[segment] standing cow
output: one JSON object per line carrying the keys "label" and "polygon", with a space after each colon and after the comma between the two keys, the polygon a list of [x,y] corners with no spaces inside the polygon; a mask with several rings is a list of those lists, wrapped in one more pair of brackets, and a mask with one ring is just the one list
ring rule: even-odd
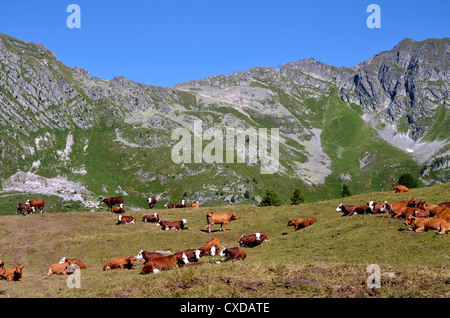
{"label": "standing cow", "polygon": [[111,197],[103,199],[102,203],[106,204],[108,206],[108,210],[110,210],[111,211],[113,206],[117,205],[124,204],[124,200],[123,197]]}
{"label": "standing cow", "polygon": [[150,209],[154,209],[155,205],[157,201],[155,196],[151,197],[148,198],[149,206]]}
{"label": "standing cow", "polygon": [[237,220],[238,218],[239,217],[235,213],[231,214],[227,213],[213,213],[211,212],[207,214],[207,229],[209,234],[211,231],[211,225],[216,224],[220,224],[221,226],[220,231],[224,231],[225,229],[225,225],[229,224],[232,220]]}
{"label": "standing cow", "polygon": [[33,212],[36,212],[36,209],[39,209],[41,214],[43,212],[45,204],[45,201],[43,200],[29,200],[31,199],[27,200],[25,204],[30,205],[32,209]]}

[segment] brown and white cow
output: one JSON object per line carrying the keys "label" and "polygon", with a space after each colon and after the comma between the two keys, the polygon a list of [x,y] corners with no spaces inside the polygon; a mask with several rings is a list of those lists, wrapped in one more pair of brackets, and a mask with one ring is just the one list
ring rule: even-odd
{"label": "brown and white cow", "polygon": [[180,220],[182,221],[166,221],[160,220],[158,223],[158,225],[162,227],[160,228],[165,231],[172,230],[186,230],[190,228],[186,227],[187,221],[184,219]]}
{"label": "brown and white cow", "polygon": [[356,206],[352,205],[345,205],[341,203],[336,209],[337,212],[341,212],[344,214],[341,216],[352,216],[354,213],[355,215]]}
{"label": "brown and white cow", "polygon": [[150,260],[143,266],[141,270],[141,274],[146,274],[153,273],[155,274],[165,270],[169,270],[176,267],[181,267],[184,265],[189,263],[188,257],[184,254],[179,254],[175,255],[171,255],[163,257]]}
{"label": "brown and white cow", "polygon": [[215,237],[204,244],[202,247],[198,248],[201,251],[200,256],[215,256],[217,251],[220,249],[220,243],[219,239]]}
{"label": "brown and white cow", "polygon": [[135,218],[131,216],[127,216],[119,215],[117,225],[134,224],[136,224],[136,220]]}
{"label": "brown and white cow", "polygon": [[388,204],[387,201],[386,201],[380,210],[384,212],[390,213],[392,218],[396,219],[401,218],[405,218],[409,216],[416,215],[422,217],[428,217],[428,212],[419,208],[413,207],[409,207],[403,204]]}
{"label": "brown and white cow", "polygon": [[238,260],[243,260],[246,258],[246,254],[240,247],[228,248],[224,247],[224,249],[220,252],[219,256],[227,258],[224,260],[226,261],[233,260],[231,261]]}
{"label": "brown and white cow", "polygon": [[238,242],[241,247],[250,247],[252,248],[261,245],[263,242],[268,241],[267,235],[263,232],[258,232],[260,233],[256,233],[249,235],[242,235]]}
{"label": "brown and white cow", "polygon": [[211,226],[215,224],[220,224],[221,226],[220,231],[225,231],[225,225],[229,224],[231,221],[239,219],[236,213],[231,214],[227,213],[213,213],[211,212],[207,214],[207,229],[209,234],[211,231]]}
{"label": "brown and white cow", "polygon": [[23,265],[19,264],[14,268],[8,269],[0,268],[0,279],[6,280],[9,281],[22,281],[23,272],[22,274],[23,269]]}
{"label": "brown and white cow", "polygon": [[108,210],[112,210],[112,207],[116,205],[124,204],[124,200],[123,197],[110,197],[103,199],[102,203],[106,204],[108,206]]}
{"label": "brown and white cow", "polygon": [[128,257],[115,258],[108,261],[104,266],[101,271],[109,270],[114,269],[132,269],[133,266],[135,261],[135,257],[133,256],[126,256]]}
{"label": "brown and white cow", "polygon": [[29,200],[31,199],[27,200],[25,204],[30,205],[34,213],[35,211],[36,213],[36,209],[39,209],[41,214],[43,212],[45,205],[45,201],[43,200]]}
{"label": "brown and white cow", "polygon": [[154,215],[144,215],[142,221],[145,222],[154,223],[158,223],[160,220],[159,215],[156,213],[152,214]]}
{"label": "brown and white cow", "polygon": [[406,186],[398,184],[393,184],[391,190],[394,190],[396,194],[397,193],[400,193],[409,192],[409,190]]}
{"label": "brown and white cow", "polygon": [[150,209],[154,209],[155,205],[156,205],[157,201],[155,196],[151,197],[148,198],[149,207]]}
{"label": "brown and white cow", "polygon": [[174,253],[174,255],[185,254],[189,262],[198,262],[200,259],[201,255],[201,251],[198,249],[184,249],[186,250],[181,250]]}
{"label": "brown and white cow", "polygon": [[302,219],[304,218],[294,219],[290,219],[288,222],[288,226],[294,226],[296,232],[297,231],[307,227],[318,222],[316,217],[309,217],[311,218]]}
{"label": "brown and white cow", "polygon": [[423,232],[429,230],[437,231],[438,234],[444,234],[448,232],[450,232],[450,223],[449,223],[444,220],[436,218],[417,218],[412,216],[408,216],[405,223],[411,225],[413,230],[416,232]]}
{"label": "brown and white cow", "polygon": [[163,257],[167,256],[167,252],[149,252],[142,250],[141,250],[135,258],[137,260],[144,260],[144,264],[150,260],[157,258]]}
{"label": "brown and white cow", "polygon": [[118,214],[122,214],[126,212],[125,207],[124,209],[124,204],[122,203],[117,207],[112,208],[111,213]]}

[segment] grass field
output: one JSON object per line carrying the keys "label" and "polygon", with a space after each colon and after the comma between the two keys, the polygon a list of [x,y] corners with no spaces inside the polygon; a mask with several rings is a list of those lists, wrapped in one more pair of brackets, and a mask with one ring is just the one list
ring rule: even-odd
{"label": "grass field", "polygon": [[[24,265],[23,280],[19,282],[0,281],[0,298],[84,298],[139,297],[162,298],[180,297],[195,298],[240,298],[381,297],[450,298],[450,234],[440,235],[432,232],[418,233],[407,231],[403,221],[392,219],[386,214],[343,217],[334,209],[340,204],[363,204],[370,200],[395,202],[414,197],[434,204],[450,200],[450,184],[414,189],[405,195],[391,192],[374,192],[341,199],[305,204],[298,206],[264,207],[238,206],[206,207],[197,209],[155,210],[165,220],[173,221],[185,218],[191,230],[163,232],[154,224],[140,222],[143,216],[154,211],[130,211],[125,214],[136,216],[137,224],[116,226],[117,216],[105,212],[85,212],[36,214],[24,217],[19,215],[0,215],[0,257],[4,260],[6,269],[19,263]],[[203,266],[178,269],[155,275],[139,275],[142,262],[136,262],[133,269],[102,272],[101,268],[109,259],[137,254],[142,249],[149,251],[162,250],[176,251],[182,249],[199,247],[213,237],[219,237],[222,246],[234,247],[242,234],[249,234],[263,230],[270,240],[255,248],[245,248],[247,260],[215,264],[219,257],[205,257],[201,259]],[[81,288],[67,288],[67,276],[46,276],[47,270],[52,263],[57,263],[63,256],[82,259],[89,267],[81,272]],[[236,212],[239,218],[228,225],[225,232],[219,232],[217,224],[211,233],[206,233],[206,212]],[[286,227],[289,218],[316,216],[319,222],[296,233],[293,227]],[[366,271],[369,264],[378,264],[381,269],[381,288],[368,289],[366,282],[370,274]]]}

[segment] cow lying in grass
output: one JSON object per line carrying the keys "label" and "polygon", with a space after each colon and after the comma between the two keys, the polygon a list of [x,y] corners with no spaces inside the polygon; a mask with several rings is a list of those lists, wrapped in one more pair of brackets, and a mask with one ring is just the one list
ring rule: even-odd
{"label": "cow lying in grass", "polygon": [[264,232],[255,233],[255,234],[247,235],[242,235],[238,242],[241,247],[250,247],[252,248],[260,245],[264,242],[269,240]]}
{"label": "cow lying in grass", "polygon": [[23,265],[19,264],[14,268],[8,269],[4,269],[4,264],[2,260],[0,260],[0,280],[15,281],[21,281],[22,279],[22,275]]}
{"label": "cow lying in grass", "polygon": [[305,228],[313,224],[317,223],[317,221],[316,217],[311,217],[306,219],[299,218],[301,219],[290,219],[288,222],[288,226],[294,226],[296,232],[297,231],[300,229]]}
{"label": "cow lying in grass", "polygon": [[124,268],[131,269],[133,267],[135,260],[134,256],[126,256],[128,257],[115,258],[110,260],[106,263],[102,269],[102,271],[114,269],[126,269]]}
{"label": "cow lying in grass", "polygon": [[411,216],[407,216],[405,223],[412,226],[412,230],[416,232],[422,232],[430,230],[437,231],[438,234],[444,234],[450,231],[450,224],[444,220],[436,218],[419,218]]}
{"label": "cow lying in grass", "polygon": [[246,258],[246,254],[240,247],[228,248],[224,247],[224,248],[219,254],[219,256],[224,257],[225,257],[225,261],[233,260],[243,260]]}
{"label": "cow lying in grass", "polygon": [[147,274],[152,273],[156,274],[162,271],[169,270],[176,267],[181,267],[189,263],[188,257],[184,254],[171,255],[163,257],[150,260],[143,266],[141,270],[141,274]]}

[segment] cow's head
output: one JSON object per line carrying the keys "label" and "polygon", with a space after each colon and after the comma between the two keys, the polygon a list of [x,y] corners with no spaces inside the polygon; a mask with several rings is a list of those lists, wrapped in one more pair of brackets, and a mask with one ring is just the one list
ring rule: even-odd
{"label": "cow's head", "polygon": [[188,258],[185,253],[183,253],[181,259],[184,264],[188,264],[189,262]]}
{"label": "cow's head", "polygon": [[185,200],[183,200],[181,201],[182,205],[185,205]]}
{"label": "cow's head", "polygon": [[122,203],[118,206],[122,209],[124,208],[124,204]]}
{"label": "cow's head", "polygon": [[341,208],[343,206],[342,202],[336,209],[337,212],[343,212]]}
{"label": "cow's head", "polygon": [[223,249],[219,254],[219,256],[224,257],[226,257],[228,254],[228,250],[225,246]]}
{"label": "cow's head", "polygon": [[255,233],[255,237],[256,241],[260,241],[261,239],[261,233]]}
{"label": "cow's head", "polygon": [[168,201],[164,206],[165,207],[167,207],[169,203]]}
{"label": "cow's head", "polygon": [[216,247],[214,246],[212,246],[210,250],[210,254],[211,256],[215,256],[216,251]]}
{"label": "cow's head", "polygon": [[122,215],[119,215],[118,217],[118,221],[121,222],[122,218]]}
{"label": "cow's head", "polygon": [[143,254],[143,250],[142,250],[136,255],[135,259],[138,260],[142,260],[143,259],[143,255],[141,254]]}
{"label": "cow's head", "polygon": [[152,201],[152,197],[149,197],[148,200],[148,201],[151,205]]}
{"label": "cow's head", "polygon": [[387,201],[385,201],[383,205],[380,209],[380,211],[387,213],[391,212],[390,211],[389,207],[387,203]]}
{"label": "cow's head", "polygon": [[25,204],[29,205],[30,203],[30,199],[28,199]]}
{"label": "cow's head", "polygon": [[405,220],[405,224],[410,225],[411,225],[416,218],[413,216],[407,216]]}
{"label": "cow's head", "polygon": [[199,261],[201,253],[201,251],[197,249],[197,250],[194,251],[195,259],[197,261]]}
{"label": "cow's head", "polygon": [[288,222],[287,226],[294,226],[294,222],[291,218]]}
{"label": "cow's head", "polygon": [[23,269],[23,265],[19,264],[18,264],[15,269],[16,274],[17,273],[21,273]]}
{"label": "cow's head", "polygon": [[375,209],[375,204],[377,204],[373,201],[369,201],[367,204],[371,210],[373,213]]}
{"label": "cow's head", "polygon": [[0,268],[3,268],[4,266],[4,262],[1,258],[0,260]]}
{"label": "cow's head", "polygon": [[312,217],[307,220],[309,220],[309,224],[311,225],[317,223],[317,218],[316,217]]}
{"label": "cow's head", "polygon": [[237,220],[238,218],[237,214],[235,213],[233,213],[231,217],[231,220]]}
{"label": "cow's head", "polygon": [[66,257],[64,257],[60,260],[59,264],[62,264],[66,262],[67,261]]}

